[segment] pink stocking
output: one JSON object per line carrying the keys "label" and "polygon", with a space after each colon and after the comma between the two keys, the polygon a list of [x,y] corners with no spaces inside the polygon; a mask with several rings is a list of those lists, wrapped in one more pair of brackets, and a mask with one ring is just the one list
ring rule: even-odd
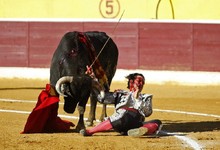
{"label": "pink stocking", "polygon": [[158,130],[158,124],[156,123],[147,123],[142,126],[148,128],[148,130],[147,134],[150,134],[148,135],[153,134]]}
{"label": "pink stocking", "polygon": [[108,131],[108,130],[112,129],[112,126],[109,120],[106,120],[102,122],[96,126],[88,130],[86,130],[86,133],[90,135],[91,135],[98,132]]}

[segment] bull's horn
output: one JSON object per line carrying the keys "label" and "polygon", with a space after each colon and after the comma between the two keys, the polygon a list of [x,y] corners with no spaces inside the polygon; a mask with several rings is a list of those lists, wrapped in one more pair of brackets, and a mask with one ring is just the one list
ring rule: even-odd
{"label": "bull's horn", "polygon": [[66,94],[65,96],[64,91],[61,91],[61,88],[62,84],[67,83],[71,83],[73,80],[73,76],[63,76],[65,77],[61,77],[57,82],[55,87],[58,94],[66,97]]}

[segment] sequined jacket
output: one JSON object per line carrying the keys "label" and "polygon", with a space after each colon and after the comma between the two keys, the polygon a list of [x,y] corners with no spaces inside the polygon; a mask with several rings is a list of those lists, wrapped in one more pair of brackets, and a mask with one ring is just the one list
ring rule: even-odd
{"label": "sequined jacket", "polygon": [[[140,94],[138,98],[139,99],[135,99],[132,94],[132,92],[123,90],[117,90],[113,92],[109,92],[105,93],[104,99],[103,97],[102,99],[102,103],[107,104],[115,104],[115,107],[116,111],[124,107],[133,108],[139,111],[139,113],[145,117],[147,117],[151,115],[153,111],[152,108],[152,99],[153,95],[149,94]],[[101,99],[98,95],[98,98],[101,102]]]}

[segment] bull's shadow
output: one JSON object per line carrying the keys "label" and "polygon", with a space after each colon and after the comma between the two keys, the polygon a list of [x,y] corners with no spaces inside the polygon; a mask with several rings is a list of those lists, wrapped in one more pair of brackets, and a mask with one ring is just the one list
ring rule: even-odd
{"label": "bull's shadow", "polygon": [[207,121],[191,122],[184,122],[180,120],[175,121],[175,122],[167,120],[163,120],[164,124],[162,130],[169,132],[182,132],[186,133],[189,132],[199,132],[214,131],[220,131],[220,122],[219,120],[215,121]]}

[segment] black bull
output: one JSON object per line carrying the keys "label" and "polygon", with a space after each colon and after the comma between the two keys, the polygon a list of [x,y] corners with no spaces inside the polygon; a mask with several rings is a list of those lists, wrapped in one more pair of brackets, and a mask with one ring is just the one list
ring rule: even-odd
{"label": "black bull", "polygon": [[[79,120],[75,130],[79,131],[81,129],[85,128],[84,119],[84,114],[87,102],[90,96],[91,106],[89,116],[87,121],[91,126],[95,118],[95,114],[97,102],[97,99],[92,89],[92,80],[89,76],[85,74],[87,65],[91,65],[94,61],[94,57],[98,54],[109,37],[105,32],[69,32],[64,35],[59,44],[54,54],[51,62],[50,73],[50,84],[58,89],[57,91],[59,94],[64,93],[64,110],[68,113],[74,113],[76,106],[79,112]],[[112,39],[110,38],[106,45],[100,54],[93,67],[94,72],[98,70],[104,72],[105,77],[107,77],[107,84],[110,86],[113,77],[115,73],[118,59],[118,50],[116,45]],[[103,105],[103,108],[100,120],[103,120],[106,115],[106,105]]]}

